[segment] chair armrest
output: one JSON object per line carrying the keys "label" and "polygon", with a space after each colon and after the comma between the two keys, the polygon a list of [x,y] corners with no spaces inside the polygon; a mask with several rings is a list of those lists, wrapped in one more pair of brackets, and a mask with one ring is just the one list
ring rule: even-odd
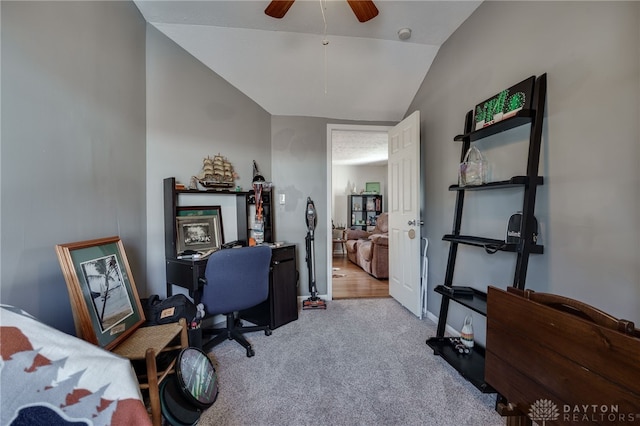
{"label": "chair armrest", "polygon": [[369,238],[375,245],[382,246],[388,246],[388,235],[378,234],[374,234],[369,237]]}
{"label": "chair armrest", "polygon": [[370,233],[364,230],[358,229],[348,229],[346,232],[346,239],[348,240],[367,239],[370,235]]}

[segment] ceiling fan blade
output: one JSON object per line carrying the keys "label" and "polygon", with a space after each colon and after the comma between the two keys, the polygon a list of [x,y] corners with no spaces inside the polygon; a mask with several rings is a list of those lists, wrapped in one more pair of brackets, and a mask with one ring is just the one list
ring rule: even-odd
{"label": "ceiling fan blade", "polygon": [[265,14],[274,18],[279,18],[277,19],[283,18],[291,6],[294,2],[294,0],[289,1],[281,0],[272,0],[265,10]]}
{"label": "ceiling fan blade", "polygon": [[357,18],[361,22],[365,22],[377,16],[378,14],[378,10],[372,0],[347,0],[349,4]]}

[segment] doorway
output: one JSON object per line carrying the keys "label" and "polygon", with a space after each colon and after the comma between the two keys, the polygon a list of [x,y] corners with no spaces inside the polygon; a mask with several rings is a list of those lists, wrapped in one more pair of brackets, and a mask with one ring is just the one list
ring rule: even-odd
{"label": "doorway", "polygon": [[327,299],[341,298],[388,297],[388,280],[379,280],[370,275],[349,260],[342,244],[334,244],[334,232],[338,237],[344,228],[349,228],[348,208],[349,196],[354,192],[359,193],[365,189],[366,182],[380,182],[380,192],[383,197],[383,211],[385,211],[388,197],[386,185],[387,177],[388,138],[389,126],[327,124],[327,175],[328,179],[327,198],[327,229],[334,231],[328,233],[328,248],[327,295]]}
{"label": "doorway", "polygon": [[390,297],[389,290],[389,279],[378,279],[365,272],[359,267],[348,260],[346,256],[343,256],[338,253],[334,253],[332,260],[332,276],[333,282],[332,295],[332,299],[375,298],[383,298]]}

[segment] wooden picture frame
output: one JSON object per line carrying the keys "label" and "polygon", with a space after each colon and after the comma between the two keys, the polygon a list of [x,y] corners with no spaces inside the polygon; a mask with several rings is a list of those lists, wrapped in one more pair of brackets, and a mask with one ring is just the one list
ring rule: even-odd
{"label": "wooden picture frame", "polygon": [[118,236],[56,245],[56,251],[68,289],[72,308],[77,337],[109,350],[115,347],[144,323],[145,317],[122,242]]}
{"label": "wooden picture frame", "polygon": [[380,182],[366,182],[365,187],[365,193],[370,194],[380,194]]}
{"label": "wooden picture frame", "polygon": [[223,234],[221,208],[220,206],[191,206],[185,207],[181,206],[176,209],[176,227],[177,231],[176,246],[176,255],[179,255],[186,250],[193,250],[199,252],[205,252],[214,249],[219,249],[223,243]]}

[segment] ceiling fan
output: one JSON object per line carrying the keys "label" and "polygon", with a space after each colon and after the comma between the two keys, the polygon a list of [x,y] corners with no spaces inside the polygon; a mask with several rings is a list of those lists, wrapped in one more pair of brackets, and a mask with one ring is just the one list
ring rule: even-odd
{"label": "ceiling fan", "polygon": [[[378,14],[378,10],[372,0],[347,0],[357,18],[361,22],[365,22],[377,16]],[[283,18],[295,0],[272,0],[265,10],[266,15],[279,19]]]}

